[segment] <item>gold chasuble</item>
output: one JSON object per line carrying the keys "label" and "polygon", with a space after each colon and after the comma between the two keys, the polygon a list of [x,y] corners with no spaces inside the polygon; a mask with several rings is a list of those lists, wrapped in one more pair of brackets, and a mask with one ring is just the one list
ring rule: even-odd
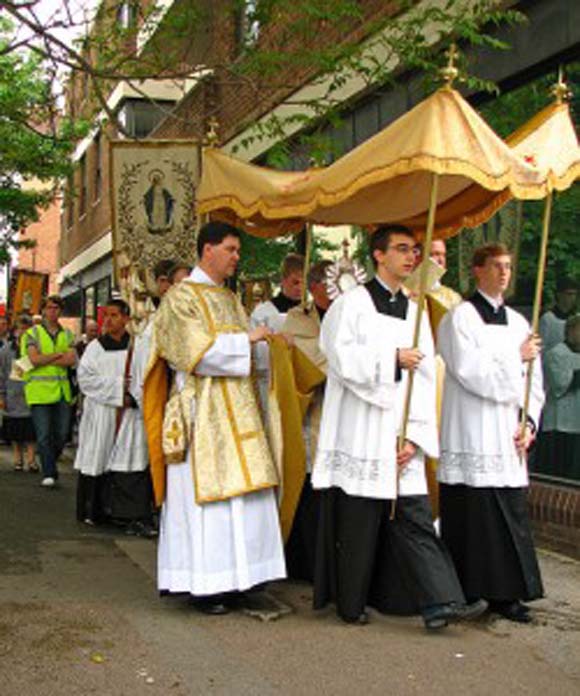
{"label": "gold chasuble", "polygon": [[[458,305],[462,300],[461,295],[451,288],[440,284],[437,288],[430,291],[426,296],[429,319],[435,344],[437,340],[437,333],[440,322],[448,311]],[[434,518],[439,517],[439,494],[437,478],[437,472],[438,460],[426,457],[426,472],[429,495]],[[437,422],[439,427],[440,421],[443,387],[445,372],[445,366],[441,357],[436,354],[436,388],[437,410]]]}
{"label": "gold chasuble", "polygon": [[[157,505],[161,505],[165,494],[165,466],[185,461],[190,447],[197,504],[223,500],[278,485],[278,477],[265,434],[251,377],[216,377],[194,375],[194,369],[220,333],[248,332],[247,316],[237,296],[226,288],[184,280],[166,294],[155,316],[151,353],[144,386],[144,417],[150,451],[152,477]],[[174,383],[171,393],[167,395],[167,365],[186,374],[184,387],[179,392]]]}

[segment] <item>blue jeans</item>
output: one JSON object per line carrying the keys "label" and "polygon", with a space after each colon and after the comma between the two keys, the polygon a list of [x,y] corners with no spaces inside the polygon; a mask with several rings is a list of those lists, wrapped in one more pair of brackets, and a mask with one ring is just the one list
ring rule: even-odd
{"label": "blue jeans", "polygon": [[58,479],[57,461],[67,441],[69,434],[71,411],[70,405],[66,401],[62,400],[56,403],[31,405],[30,409],[35,431],[37,443],[37,450],[40,457],[43,476]]}

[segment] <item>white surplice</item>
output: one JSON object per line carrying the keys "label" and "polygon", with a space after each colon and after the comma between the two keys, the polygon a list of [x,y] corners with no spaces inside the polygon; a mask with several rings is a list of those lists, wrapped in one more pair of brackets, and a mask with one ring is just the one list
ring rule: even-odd
{"label": "white surplice", "polygon": [[[439,481],[446,484],[464,484],[475,487],[522,487],[528,485],[528,470],[515,448],[514,439],[519,423],[519,413],[523,404],[526,366],[521,360],[520,347],[530,333],[529,324],[522,315],[506,307],[507,325],[486,324],[472,303],[466,301],[447,314],[440,324],[438,335],[438,348],[446,364],[446,371],[442,406],[441,445],[438,473]],[[529,413],[537,427],[544,398],[540,361],[536,360],[534,364]]]}
{"label": "white surplice", "polygon": [[[129,472],[144,471],[148,465],[148,455],[143,421],[140,408],[127,408],[123,411],[119,432],[115,435],[118,409],[123,406],[125,374],[128,350],[105,350],[97,338],[89,343],[79,363],[78,374],[79,388],[85,397],[79,431],[79,442],[74,467],[84,475],[98,476],[108,471]],[[143,352],[136,347],[132,355],[129,374],[131,378],[130,392],[140,406],[141,400]]]}
{"label": "white surplice", "polygon": [[[185,463],[167,465],[166,495],[161,514],[158,556],[158,586],[161,591],[184,592],[199,596],[246,589],[263,582],[286,577],[286,570],[275,491],[271,489],[251,493],[226,500],[198,505],[196,501],[191,456],[189,451]],[[209,376],[246,377],[250,374],[251,348],[247,334],[221,334],[196,367],[196,374]],[[215,284],[201,269],[195,268],[189,277],[196,283]],[[185,374],[176,372],[176,389],[183,388]],[[192,403],[191,419],[195,419],[195,402]]]}
{"label": "white surplice", "polygon": [[253,311],[250,318],[250,324],[252,328],[263,325],[264,326],[268,326],[273,332],[277,333],[281,331],[283,325],[287,315],[287,313],[280,312],[274,304],[269,300],[258,304]]}
{"label": "white surplice", "polygon": [[313,488],[339,487],[349,495],[389,500],[397,496],[427,495],[424,455],[438,457],[438,444],[436,420],[434,351],[431,334],[426,315],[421,324],[420,348],[425,356],[416,372],[407,433],[407,438],[418,446],[417,452],[397,481],[396,450],[409,372],[402,370],[402,380],[396,381],[396,350],[411,347],[417,306],[410,300],[405,320],[381,314],[376,309],[367,288],[360,286],[337,298],[328,311],[322,323],[320,345],[328,360],[328,372],[317,454],[312,479]]}

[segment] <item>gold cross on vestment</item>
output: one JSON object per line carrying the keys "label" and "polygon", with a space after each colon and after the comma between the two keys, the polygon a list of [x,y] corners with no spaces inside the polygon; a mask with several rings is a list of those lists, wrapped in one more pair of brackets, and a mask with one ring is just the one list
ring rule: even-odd
{"label": "gold cross on vestment", "polygon": [[167,436],[172,442],[172,446],[176,447],[182,435],[182,430],[180,429],[176,420],[171,420],[171,426],[170,430],[167,434]]}

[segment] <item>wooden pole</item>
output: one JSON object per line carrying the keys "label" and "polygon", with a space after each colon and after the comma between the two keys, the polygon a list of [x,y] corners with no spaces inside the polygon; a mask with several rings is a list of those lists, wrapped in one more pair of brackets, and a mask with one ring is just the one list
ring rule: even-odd
{"label": "wooden pole", "polygon": [[[433,173],[432,178],[427,226],[423,249],[423,259],[421,267],[419,294],[417,300],[417,310],[414,329],[412,348],[418,348],[420,335],[421,323],[425,302],[427,278],[428,274],[428,261],[430,257],[437,204],[439,174]],[[398,451],[402,449],[405,443],[410,411],[410,407],[413,389],[415,370],[409,372],[404,404],[402,422],[398,440]],[[396,511],[396,499],[392,502],[390,519],[394,519]],[[398,495],[398,472],[397,474],[397,497]]]}
{"label": "wooden pole", "polygon": [[308,277],[312,248],[312,223],[307,223],[306,225],[305,254],[303,276],[301,307],[304,309],[306,305],[308,288]]}
{"label": "wooden pole", "polygon": [[[542,303],[542,292],[544,283],[551,216],[553,198],[553,194],[549,193],[545,201],[539,259],[531,326],[531,331],[532,335],[538,334],[539,319]],[[527,365],[523,408],[522,408],[520,425],[522,438],[525,434],[530,400],[534,360],[530,360]],[[523,464],[525,460],[525,456],[521,456],[521,463]]]}

